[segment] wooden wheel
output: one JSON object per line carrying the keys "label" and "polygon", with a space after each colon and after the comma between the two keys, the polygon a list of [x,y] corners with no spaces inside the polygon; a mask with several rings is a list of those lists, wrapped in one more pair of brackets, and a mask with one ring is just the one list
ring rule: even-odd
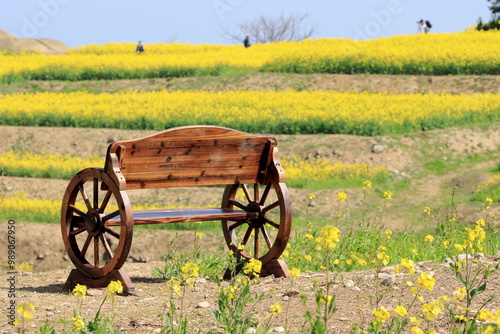
{"label": "wooden wheel", "polygon": [[[76,174],[67,187],[62,203],[61,222],[62,236],[66,250],[73,263],[81,273],[88,277],[97,278],[103,277],[115,269],[120,269],[126,259],[129,252],[132,240],[133,224],[132,212],[126,191],[120,191],[112,179],[101,168],[88,168]],[[107,226],[107,220],[120,216],[121,225],[115,227]]]}
{"label": "wooden wheel", "polygon": [[232,209],[237,208],[250,212],[259,212],[258,218],[245,221],[238,221],[222,220],[222,226],[226,242],[230,250],[233,251],[238,260],[242,258],[248,259],[255,258],[265,264],[274,259],[278,259],[285,249],[288,242],[291,229],[291,203],[286,185],[275,181],[269,181],[266,185],[254,184],[250,185],[240,184],[228,185],[225,190],[222,202],[222,208]]}

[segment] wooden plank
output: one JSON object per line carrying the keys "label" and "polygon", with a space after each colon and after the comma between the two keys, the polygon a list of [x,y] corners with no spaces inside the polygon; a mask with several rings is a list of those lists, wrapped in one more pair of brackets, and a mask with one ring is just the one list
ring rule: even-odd
{"label": "wooden plank", "polygon": [[[151,224],[158,224],[182,222],[210,221],[215,220],[215,221],[224,219],[231,220],[241,220],[254,219],[258,217],[258,213],[254,212],[248,212],[237,209],[205,208],[192,208],[186,209],[169,209],[141,210],[133,211],[133,215],[134,225]],[[107,226],[121,226],[120,217],[118,216],[111,219],[106,222]]]}

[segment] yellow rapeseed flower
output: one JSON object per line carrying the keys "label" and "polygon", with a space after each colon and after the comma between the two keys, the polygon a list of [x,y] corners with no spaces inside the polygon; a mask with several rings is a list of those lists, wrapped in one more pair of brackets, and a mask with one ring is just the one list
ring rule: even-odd
{"label": "yellow rapeseed flower", "polygon": [[300,269],[296,268],[291,268],[290,271],[291,277],[294,278],[300,278]]}
{"label": "yellow rapeseed flower", "polygon": [[388,319],[390,318],[390,313],[391,312],[387,311],[383,306],[378,309],[380,310],[372,310],[372,314],[375,316],[377,321],[380,322],[384,322]]}
{"label": "yellow rapeseed flower", "polygon": [[262,265],[262,262],[259,260],[252,258],[246,263],[246,264],[244,268],[244,273],[248,275],[257,277],[260,276],[261,269]]}
{"label": "yellow rapeseed flower", "polygon": [[108,285],[106,291],[106,292],[108,296],[113,296],[113,298],[116,294],[124,292],[123,291],[123,286],[121,282],[117,280],[115,281],[111,281]]}
{"label": "yellow rapeseed flower", "polygon": [[406,308],[402,305],[399,305],[394,308],[394,313],[400,316],[401,317],[405,317],[407,314],[408,313]]}
{"label": "yellow rapeseed flower", "polygon": [[86,325],[81,315],[76,316],[78,317],[74,317],[72,318],[74,327],[76,330],[80,330],[84,328]]}
{"label": "yellow rapeseed flower", "polygon": [[415,326],[411,328],[411,334],[425,334],[425,332],[417,326]]}
{"label": "yellow rapeseed flower", "polygon": [[389,200],[392,199],[392,192],[390,191],[385,191],[383,195],[383,196],[385,200]]}
{"label": "yellow rapeseed flower", "polygon": [[317,238],[316,239],[316,243],[317,242],[322,245],[327,249],[334,249],[339,241],[340,239],[340,231],[337,227],[328,225],[329,226],[324,226],[320,229],[319,233],[321,236]]}
{"label": "yellow rapeseed flower", "polygon": [[270,306],[270,310],[273,315],[277,315],[277,314],[281,313],[282,309],[282,307],[277,301],[276,303]]}
{"label": "yellow rapeseed flower", "polygon": [[434,241],[434,237],[433,236],[429,234],[430,235],[426,235],[425,237],[425,241],[430,243]]}
{"label": "yellow rapeseed flower", "polygon": [[33,317],[33,315],[28,311],[32,311],[36,309],[35,308],[32,303],[26,302],[22,302],[24,303],[20,303],[17,309],[17,313],[18,313],[25,319],[32,319]]}
{"label": "yellow rapeseed flower", "polygon": [[419,287],[423,289],[427,289],[428,291],[432,292],[433,289],[435,284],[435,279],[433,275],[423,272],[417,280],[418,284],[419,282]]}
{"label": "yellow rapeseed flower", "polygon": [[77,284],[73,290],[72,291],[74,295],[76,298],[80,298],[85,299],[86,297],[87,289],[88,288],[84,285]]}
{"label": "yellow rapeseed flower", "polygon": [[347,196],[344,192],[340,192],[336,194],[336,199],[335,201],[341,202],[345,202],[345,201],[347,197]]}

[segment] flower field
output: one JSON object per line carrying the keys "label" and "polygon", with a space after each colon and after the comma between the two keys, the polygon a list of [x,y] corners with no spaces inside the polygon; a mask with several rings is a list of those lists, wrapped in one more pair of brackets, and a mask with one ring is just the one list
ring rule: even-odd
{"label": "flower field", "polygon": [[[169,230],[192,229],[193,242],[182,240],[179,248],[151,233],[136,248],[152,247],[156,258],[168,253],[149,270],[128,265],[139,288],[133,295],[123,295],[120,282],[111,282],[103,296],[88,293],[86,286],[78,285],[71,294],[53,293],[65,282],[63,277],[41,284],[33,282],[39,275],[19,275],[19,286],[23,286],[15,312],[17,332],[117,333],[122,332],[203,333],[263,333],[278,332],[295,333],[500,333],[500,311],[497,297],[500,267],[493,256],[500,248],[495,205],[500,201],[499,152],[500,93],[453,94],[432,92],[396,93],[391,91],[285,90],[269,85],[267,90],[178,90],[159,78],[205,76],[216,85],[236,74],[257,72],[449,75],[500,75],[500,33],[489,31],[452,34],[424,34],[367,40],[324,39],[254,45],[246,50],[241,46],[170,44],[145,45],[145,54],[134,54],[135,44],[88,45],[58,56],[1,53],[0,85],[8,86],[8,94],[0,94],[0,126],[13,128],[0,154],[1,185],[0,219],[19,224],[19,253],[34,232],[26,227],[32,222],[51,223],[60,221],[61,200],[67,180],[86,167],[103,167],[105,145],[137,130],[157,130],[184,125],[203,124],[224,126],[251,133],[277,134],[280,144],[280,156],[293,204],[293,232],[281,257],[290,268],[290,278],[259,278],[262,264],[257,258],[239,265],[221,241],[216,252],[201,243],[204,233],[220,235],[220,223],[212,228],[199,224],[168,226]],[[223,187],[209,187],[208,196],[203,189],[174,189],[168,195],[154,188],[148,196],[139,190],[131,195],[134,210],[207,206],[219,206],[220,196],[212,196],[211,190],[223,192]],[[165,85],[151,92],[126,89],[116,93],[82,91],[77,85],[54,89],[52,83],[22,82],[27,80],[62,81],[133,79],[150,78]],[[56,240],[39,240],[45,245],[28,250],[37,258],[5,268],[30,272],[63,252],[59,233]],[[243,271],[228,281],[220,281],[221,273],[237,264]],[[106,211],[117,209],[110,198]],[[135,242],[145,229],[136,228]],[[439,131],[426,131],[454,127],[468,128]],[[78,203],[77,210],[86,211],[85,203]],[[201,300],[210,304],[205,308],[196,306]],[[242,241],[236,249],[243,251],[247,241]],[[453,186],[451,200],[444,199],[449,190]],[[372,136],[366,138],[325,134]],[[32,130],[22,127],[57,127]],[[384,147],[375,153],[374,145]]]}
{"label": "flower field", "polygon": [[0,54],[0,79],[5,82],[11,82],[19,80],[71,80],[151,78],[208,75],[219,75],[225,68],[252,69],[265,71],[301,73],[329,73],[410,74],[458,75],[467,74],[500,74],[500,33],[495,31],[473,31],[455,34],[439,34],[398,36],[365,41],[357,41],[346,39],[324,39],[274,43],[255,45],[248,49],[242,49],[241,46],[198,45],[171,43],[167,44],[147,45],[145,54],[141,55],[134,54],[135,45],[128,43],[84,46],[65,55],[49,56],[38,54]]}
{"label": "flower field", "polygon": [[93,94],[85,92],[63,93],[14,94],[0,96],[0,125],[87,127],[102,127],[128,129],[153,129],[160,130],[181,125],[206,124],[225,126],[247,132],[283,134],[314,134],[318,133],[351,134],[369,136],[384,134],[400,133],[495,121],[500,118],[500,96],[496,94],[453,95],[449,94],[394,94],[383,92],[332,92],[312,91],[299,92],[291,91],[238,91],[220,92],[198,91],[159,91],[147,92],[127,91],[114,94],[105,93]]}

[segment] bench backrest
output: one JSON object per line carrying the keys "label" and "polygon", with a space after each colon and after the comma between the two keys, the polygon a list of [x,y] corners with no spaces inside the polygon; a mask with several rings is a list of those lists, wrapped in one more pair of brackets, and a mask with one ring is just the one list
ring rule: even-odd
{"label": "bench backrest", "polygon": [[212,185],[222,185],[238,183],[265,183],[270,172],[284,181],[284,173],[279,163],[277,155],[277,142],[275,138],[261,135],[253,135],[223,127],[209,126],[187,126],[169,129],[150,136],[137,139],[118,141],[111,144],[108,148],[105,168],[122,190],[129,189]]}

